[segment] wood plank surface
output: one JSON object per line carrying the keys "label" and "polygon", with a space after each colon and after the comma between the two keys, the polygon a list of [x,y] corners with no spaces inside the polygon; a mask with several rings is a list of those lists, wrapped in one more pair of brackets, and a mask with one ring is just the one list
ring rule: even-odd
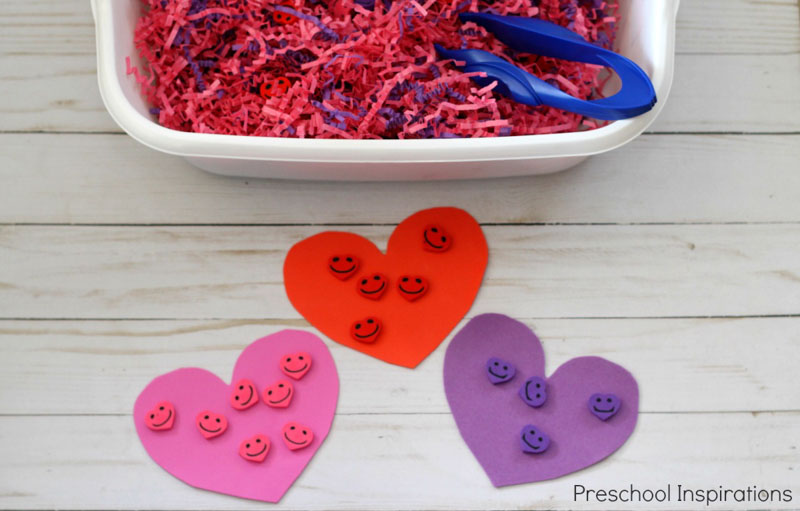
{"label": "wood plank surface", "polygon": [[[471,314],[502,311],[510,316],[552,318],[577,317],[643,317],[792,315],[800,313],[800,224],[762,225],[520,226],[488,226],[484,229],[491,248],[489,270]],[[327,229],[323,227],[228,227],[0,226],[0,282],[5,296],[0,319],[49,318],[281,319],[298,317],[285,295],[282,279],[282,264],[288,248],[301,239]],[[384,247],[392,226],[357,228],[358,232]]]}
{"label": "wood plank surface", "polygon": [[[749,414],[642,414],[632,439],[606,461],[571,476],[552,481],[500,489],[493,488],[459,436],[451,415],[362,415],[337,417],[329,439],[279,505],[281,509],[319,510],[326,509],[457,510],[508,509],[609,509],[609,503],[574,503],[574,484],[596,489],[639,487],[656,489],[679,484],[695,489],[748,488],[790,489],[795,499],[790,503],[770,502],[769,509],[796,509],[800,488],[797,437],[798,412]],[[4,477],[0,479],[0,507],[22,509],[47,507],[61,509],[264,509],[271,506],[196,490],[167,475],[149,459],[139,443],[130,417],[69,416],[65,417],[0,417],[0,459],[4,459]],[[705,503],[689,505],[674,502],[661,504],[614,504],[613,509],[706,509]],[[764,503],[733,504],[721,506],[763,508]]]}
{"label": "wood plank surface", "polygon": [[643,136],[621,149],[592,158],[575,169],[553,175],[476,181],[396,183],[336,183],[238,179],[215,176],[194,168],[178,158],[151,151],[126,136],[38,135],[0,135],[0,180],[8,185],[0,188],[0,223],[195,224],[397,223],[411,211],[438,205],[462,206],[484,223],[673,223],[800,222],[800,136],[730,136],[708,135]]}
{"label": "wood plank surface", "polygon": [[[541,337],[547,358],[547,373],[552,373],[560,364],[574,357],[590,354],[605,357],[628,368],[637,377],[642,392],[641,409],[644,413],[800,411],[800,393],[796,392],[795,359],[792,355],[800,344],[800,318],[700,319],[523,320]],[[252,320],[242,321],[0,321],[0,413],[18,415],[72,414],[77,415],[128,414],[140,390],[154,377],[185,365],[206,368],[227,381],[240,351],[253,340],[285,328],[303,328],[320,335],[303,321]],[[336,361],[342,385],[338,412],[343,415],[381,413],[414,414],[448,413],[440,374],[448,339],[415,371],[378,362],[326,339]]]}

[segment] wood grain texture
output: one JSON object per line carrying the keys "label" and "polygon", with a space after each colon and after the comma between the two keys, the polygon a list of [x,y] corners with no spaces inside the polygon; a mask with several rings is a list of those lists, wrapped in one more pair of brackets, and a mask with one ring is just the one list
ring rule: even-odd
{"label": "wood grain texture", "polygon": [[748,54],[780,54],[800,52],[800,9],[797,0],[682,0],[680,6],[677,27],[679,35],[676,48],[679,53]]}
{"label": "wood grain texture", "polygon": [[[228,382],[237,357],[245,346],[256,339],[285,328],[303,328],[320,335],[301,320],[247,321],[0,321],[0,412],[14,415],[71,414],[75,415],[128,414],[137,395],[152,378],[182,366],[204,367]],[[800,411],[800,400],[794,376],[796,357],[789,356],[800,344],[800,318],[758,318],[750,319],[546,320],[523,320],[540,335],[545,349],[548,375],[568,359],[589,354],[605,357],[628,368],[637,377],[642,392],[641,411],[652,413]],[[448,413],[441,372],[448,339],[414,371],[380,363],[326,339],[336,361],[342,385],[338,413],[342,415],[381,413],[410,414]]]}
{"label": "wood grain texture", "polygon": [[546,176],[432,183],[351,183],[305,182],[224,178],[195,169],[181,159],[152,151],[125,136],[39,135],[0,135],[0,180],[10,186],[0,187],[0,223],[196,224],[398,223],[412,211],[437,205],[463,206],[484,223],[659,223],[800,222],[800,136],[641,136],[625,147],[591,159],[570,171]]}
{"label": "wood grain texture", "polygon": [[[648,128],[649,132],[701,132],[748,133],[792,132],[800,131],[797,115],[800,110],[800,96],[794,92],[800,89],[800,48],[791,53],[775,55],[712,55],[704,54],[678,55],[676,59],[673,85],[665,106],[654,123]],[[800,22],[795,21],[799,28]]]}
{"label": "wood grain texture", "polygon": [[[502,311],[511,316],[552,318],[575,317],[641,317],[783,315],[800,313],[800,260],[796,255],[800,240],[800,224],[767,225],[489,226],[484,229],[491,249],[489,268],[471,314]],[[0,318],[72,318],[279,319],[299,317],[286,298],[282,280],[284,253],[296,242],[326,227],[126,227],[0,226],[0,277],[4,298]],[[392,226],[356,228],[383,249]]]}
{"label": "wood grain texture", "polygon": [[[436,508],[446,510],[509,509],[608,509],[609,504],[573,503],[573,484],[594,488],[663,488],[669,482],[697,489],[740,488],[749,487],[791,489],[796,500],[799,490],[796,434],[799,412],[778,413],[642,415],[631,440],[602,464],[554,481],[498,489],[493,488],[458,434],[450,415],[362,415],[337,417],[328,440],[280,504],[280,508],[304,510],[341,509],[415,510]],[[0,507],[21,509],[46,507],[64,509],[116,509],[265,509],[263,504],[195,490],[167,474],[148,458],[138,441],[130,417],[69,416],[65,417],[0,417],[0,439],[0,455],[4,462],[4,477],[0,479]],[[674,502],[660,505],[614,504],[614,509],[651,509],[704,508],[704,504],[687,505]],[[768,504],[770,508],[796,509],[796,502]],[[749,507],[765,507],[760,502]]]}

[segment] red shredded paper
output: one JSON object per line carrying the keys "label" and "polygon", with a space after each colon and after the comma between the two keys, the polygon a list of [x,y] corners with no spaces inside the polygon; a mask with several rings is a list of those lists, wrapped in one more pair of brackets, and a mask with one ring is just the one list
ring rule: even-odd
{"label": "red shredded paper", "polygon": [[528,108],[492,91],[496,83],[480,89],[450,61],[437,59],[434,42],[453,49],[474,48],[490,51],[581,99],[597,98],[608,75],[602,67],[513,52],[476,24],[459,22],[458,13],[470,11],[538,17],[565,26],[593,42],[609,48],[613,40],[617,8],[615,1],[583,0],[417,0],[142,0],[144,8],[135,30],[135,45],[146,65],[142,73],[127,60],[127,73],[135,76],[161,125],[181,131],[235,135],[373,139],[506,136],[566,132],[597,128],[601,125],[580,115],[545,106]]}

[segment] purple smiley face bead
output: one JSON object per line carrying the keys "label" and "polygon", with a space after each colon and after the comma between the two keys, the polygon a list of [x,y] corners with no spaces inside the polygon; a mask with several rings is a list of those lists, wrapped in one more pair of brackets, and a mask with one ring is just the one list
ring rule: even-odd
{"label": "purple smiley face bead", "polygon": [[519,393],[520,398],[528,405],[535,408],[541,407],[547,401],[546,384],[544,379],[537,376],[533,376],[526,380],[520,388]]}
{"label": "purple smiley face bead", "polygon": [[516,370],[513,365],[499,358],[494,357],[489,359],[486,365],[487,375],[491,383],[496,385],[497,384],[504,383],[511,380],[515,376]]}
{"label": "purple smiley face bead", "polygon": [[599,419],[605,421],[614,416],[619,410],[621,406],[621,400],[616,395],[612,394],[596,393],[590,397],[588,405],[591,412]]}
{"label": "purple smiley face bead", "polygon": [[526,425],[522,430],[520,436],[520,445],[523,452],[531,454],[538,454],[546,451],[550,445],[550,440],[549,436],[534,425]]}

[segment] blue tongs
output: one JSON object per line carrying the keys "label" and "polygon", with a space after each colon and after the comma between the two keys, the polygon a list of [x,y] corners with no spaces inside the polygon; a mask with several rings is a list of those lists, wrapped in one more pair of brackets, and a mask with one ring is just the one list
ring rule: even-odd
{"label": "blue tongs", "polygon": [[614,52],[588,42],[578,34],[556,24],[539,19],[514,16],[503,16],[484,13],[462,13],[459,18],[463,22],[474,22],[491,32],[501,41],[514,50],[566,60],[600,65],[613,69],[622,81],[622,88],[612,96],[595,100],[582,100],[566,94],[558,88],[491,53],[479,49],[449,50],[436,44],[436,50],[442,58],[465,62],[464,66],[458,67],[465,72],[484,72],[486,77],[472,77],[481,87],[498,80],[497,90],[517,102],[532,106],[547,105],[602,120],[618,120],[636,116],[651,110],[656,102],[656,95],[650,79],[641,68],[629,59]]}

